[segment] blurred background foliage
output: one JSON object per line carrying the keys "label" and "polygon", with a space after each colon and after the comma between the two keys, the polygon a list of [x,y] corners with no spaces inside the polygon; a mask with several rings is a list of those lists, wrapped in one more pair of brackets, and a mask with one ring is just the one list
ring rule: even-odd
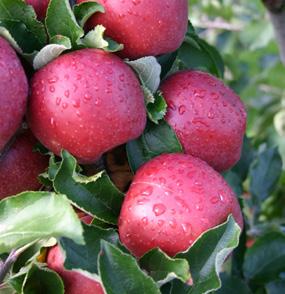
{"label": "blurred background foliage", "polygon": [[200,36],[206,40],[211,44],[217,47],[223,57],[226,69],[225,74],[225,78],[229,85],[241,96],[247,107],[248,111],[248,117],[247,136],[251,138],[255,146],[265,143],[269,146],[277,146],[285,163],[285,91],[284,86],[285,82],[284,69],[279,57],[278,48],[274,34],[273,29],[261,0],[189,0],[189,17]]}

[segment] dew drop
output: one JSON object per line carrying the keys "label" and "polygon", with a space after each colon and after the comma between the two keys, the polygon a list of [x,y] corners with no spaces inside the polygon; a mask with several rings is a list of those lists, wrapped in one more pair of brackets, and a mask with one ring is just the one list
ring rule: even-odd
{"label": "dew drop", "polygon": [[99,98],[95,98],[94,103],[95,105],[99,105],[100,103],[100,99]]}
{"label": "dew drop", "polygon": [[147,201],[148,203],[148,199],[144,198],[140,198],[142,199],[138,199],[137,204],[140,205],[144,205]]}
{"label": "dew drop", "polygon": [[147,225],[148,224],[148,220],[147,217],[143,217],[141,220],[143,224],[143,225]]}
{"label": "dew drop", "polygon": [[57,77],[53,77],[48,79],[48,83],[51,84],[55,83],[59,80],[58,79]]}
{"label": "dew drop", "polygon": [[225,201],[225,199],[223,195],[221,194],[219,194],[220,201],[223,202]]}
{"label": "dew drop", "polygon": [[67,97],[68,98],[70,94],[69,90],[66,90],[64,93],[65,97]]}
{"label": "dew drop", "polygon": [[65,101],[63,104],[62,102],[62,108],[65,109],[69,106],[68,105]]}
{"label": "dew drop", "polygon": [[148,186],[141,194],[145,196],[150,196],[151,195],[153,191],[153,187],[152,186]]}
{"label": "dew drop", "polygon": [[209,119],[214,119],[215,115],[213,111],[214,110],[210,110],[208,113],[208,115],[207,115]]}
{"label": "dew drop", "polygon": [[170,222],[169,220],[169,226],[174,229],[177,227],[177,224],[175,220],[171,220]]}
{"label": "dew drop", "polygon": [[156,216],[159,216],[165,213],[166,209],[165,205],[163,204],[155,204],[153,207],[153,211]]}
{"label": "dew drop", "polygon": [[170,101],[169,104],[169,108],[174,111],[176,110],[176,106],[173,101]]}
{"label": "dew drop", "polygon": [[185,105],[181,105],[178,110],[180,115],[183,115],[185,113],[186,109]]}
{"label": "dew drop", "polygon": [[141,0],[132,0],[132,3],[135,5],[139,5],[141,2]]}
{"label": "dew drop", "polygon": [[163,220],[159,220],[158,223],[158,224],[161,228],[164,224],[166,222]]}
{"label": "dew drop", "polygon": [[78,108],[80,107],[80,100],[74,100],[72,103],[73,107]]}
{"label": "dew drop", "polygon": [[210,200],[212,204],[215,204],[219,202],[219,197],[215,196],[210,199]]}
{"label": "dew drop", "polygon": [[87,92],[84,96],[84,100],[88,100],[87,101],[91,100],[91,94],[90,96]]}
{"label": "dew drop", "polygon": [[56,100],[56,105],[58,105],[59,106],[61,102],[61,98],[59,97],[57,97]]}
{"label": "dew drop", "polygon": [[166,183],[166,179],[163,177],[161,177],[160,176],[159,181],[161,185],[165,185]]}
{"label": "dew drop", "polygon": [[123,82],[125,81],[125,75],[124,74],[120,74],[119,77],[120,81]]}
{"label": "dew drop", "polygon": [[192,230],[192,226],[188,223],[182,223],[181,225],[184,233],[186,234],[190,234]]}

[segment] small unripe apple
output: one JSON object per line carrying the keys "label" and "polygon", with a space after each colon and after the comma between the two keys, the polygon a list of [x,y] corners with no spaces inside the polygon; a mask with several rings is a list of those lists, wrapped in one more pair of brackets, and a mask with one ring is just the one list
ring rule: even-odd
{"label": "small unripe apple", "polygon": [[37,142],[33,135],[28,131],[17,136],[10,148],[0,157],[0,199],[23,192],[28,190],[33,191],[37,190],[42,186],[37,177],[41,173],[43,173],[48,166],[48,157],[41,154],[33,150]]}
{"label": "small unripe apple", "polygon": [[246,112],[244,104],[236,94],[220,80],[206,72],[185,70],[172,75],[163,82],[160,88],[168,104],[166,119],[176,133],[184,149],[185,153],[201,158],[218,171],[224,171],[229,169],[235,165],[240,158],[246,126]]}
{"label": "small unripe apple", "polygon": [[59,246],[57,245],[48,251],[47,262],[48,267],[56,272],[60,275],[63,280],[65,288],[65,293],[68,294],[104,294],[104,291],[100,283],[87,277],[80,273],[75,271],[66,270],[64,267],[64,257]]}
{"label": "small unripe apple", "polygon": [[159,248],[171,256],[188,249],[199,236],[206,231],[224,222],[231,213],[241,228],[243,227],[243,218],[238,201],[232,190],[219,173],[202,160],[186,154],[165,154],[157,157],[144,164],[137,172],[124,200],[119,219],[119,233],[121,242],[136,256],[140,257],[148,251],[154,248]]}
{"label": "small unripe apple", "polygon": [[61,149],[65,149],[75,156],[82,163],[93,163],[105,152],[140,136],[144,129],[146,122],[146,114],[142,89],[134,72],[118,57],[110,53],[95,49],[83,49],[63,55],[53,61],[38,71],[33,77],[28,115],[29,124],[33,132],[40,142],[59,156]]}
{"label": "small unripe apple", "polygon": [[45,18],[47,10],[50,0],[26,0],[26,3],[33,6],[34,9],[39,19],[41,20]]}
{"label": "small unripe apple", "polygon": [[[106,29],[106,35],[118,42],[124,44],[124,49],[121,56],[133,59],[139,58],[145,56],[156,56],[174,51],[179,48],[183,40],[187,30],[188,16],[188,0],[166,0],[162,1],[144,0],[126,0],[122,1],[116,0],[100,0],[96,1],[101,4],[105,9],[105,13],[96,13],[91,19],[87,25],[92,28],[101,23]],[[84,2],[88,0],[77,0],[77,3]]]}
{"label": "small unripe apple", "polygon": [[4,38],[0,37],[0,153],[11,137],[15,134],[21,123],[26,110],[26,106],[28,93],[28,82],[22,65],[14,50]]}

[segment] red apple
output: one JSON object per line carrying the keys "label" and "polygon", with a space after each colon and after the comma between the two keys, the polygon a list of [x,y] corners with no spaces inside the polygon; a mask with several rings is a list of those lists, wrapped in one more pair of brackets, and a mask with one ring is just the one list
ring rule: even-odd
{"label": "red apple", "polygon": [[133,72],[121,59],[114,55],[101,50],[91,49],[83,49],[66,54],[59,57],[37,72],[33,77],[28,117],[31,128],[36,137],[49,149],[59,155],[62,148],[66,149],[83,163],[93,163],[105,152],[130,140],[137,138],[143,132],[146,121],[146,114],[143,93],[137,78]]}
{"label": "red apple", "polygon": [[47,258],[47,264],[49,268],[55,271],[60,275],[64,282],[65,290],[65,294],[80,294],[78,293],[87,294],[104,294],[104,291],[100,283],[85,276],[78,272],[74,271],[66,270],[64,267],[64,257],[59,246],[57,245],[49,250]]}
{"label": "red apple", "polygon": [[40,173],[44,172],[48,165],[48,158],[33,150],[34,146],[37,142],[36,140],[30,132],[25,132],[25,133],[18,135],[11,147],[0,157],[0,199],[29,190],[38,190],[41,186],[41,184],[37,178]]}
{"label": "red apple", "polygon": [[4,38],[0,37],[0,111],[0,152],[15,133],[19,127],[23,118],[26,108],[28,92],[28,84],[26,76],[20,61],[12,47],[9,44]]}
{"label": "red apple", "polygon": [[[88,27],[92,28],[99,24],[106,26],[106,34],[118,42],[124,44],[125,48],[122,53],[123,57],[134,59],[146,56],[156,56],[174,51],[179,48],[183,40],[187,30],[188,14],[188,0],[167,0],[163,1],[143,0],[126,0],[122,1],[114,0],[99,0],[95,1],[103,5],[105,9],[105,13],[96,13],[88,23]],[[77,3],[84,2],[88,0],[77,0]]]}
{"label": "red apple", "polygon": [[224,171],[234,166],[240,158],[244,134],[246,127],[246,113],[244,105],[238,96],[220,80],[209,74],[204,72],[187,70],[173,74],[161,84],[161,89],[168,105],[168,109],[166,119],[175,131],[184,148],[185,153],[201,158],[218,171]]}
{"label": "red apple", "polygon": [[136,174],[130,188],[127,193],[121,211],[119,221],[119,232],[121,241],[135,256],[140,257],[149,250],[158,247],[171,256],[188,249],[202,233],[226,221],[227,216],[231,213],[241,228],[243,227],[243,220],[241,210],[237,198],[220,174],[203,161],[190,155],[180,154],[164,154],[153,159],[142,166]]}
{"label": "red apple", "polygon": [[45,18],[47,9],[49,4],[50,0],[26,0],[26,3],[33,6],[34,9],[39,19],[41,20]]}

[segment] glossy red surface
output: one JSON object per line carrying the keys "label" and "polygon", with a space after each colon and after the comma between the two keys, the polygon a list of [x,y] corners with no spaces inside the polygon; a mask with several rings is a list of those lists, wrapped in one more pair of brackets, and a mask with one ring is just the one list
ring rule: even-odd
{"label": "glossy red surface", "polygon": [[29,190],[30,191],[38,190],[41,186],[41,184],[37,178],[40,173],[44,172],[48,165],[48,157],[44,156],[37,152],[34,152],[33,149],[37,141],[29,131],[18,136],[10,148],[0,159],[0,199]]}
{"label": "glossy red surface", "polygon": [[[175,51],[181,44],[187,31],[188,13],[188,0],[167,0],[163,1],[143,0],[99,0],[98,2],[103,5],[105,9],[105,13],[96,13],[88,23],[88,28],[93,28],[100,23],[106,27],[106,35],[118,42],[124,44],[125,48],[121,55],[128,58],[133,59],[139,58],[145,56],[154,56]],[[87,0],[78,0],[78,4]]]}
{"label": "glossy red surface", "polygon": [[143,132],[146,121],[146,114],[143,94],[137,78],[133,72],[121,59],[114,55],[101,50],[91,49],[83,49],[61,56],[37,72],[33,77],[28,117],[29,123],[34,134],[47,148],[57,154],[63,149],[67,150],[79,159],[81,163],[93,163],[105,152],[113,148],[139,136]]}
{"label": "glossy red surface", "polygon": [[245,106],[237,95],[221,81],[213,76],[207,73],[196,71],[183,71],[174,74],[162,83],[161,89],[168,105],[166,119],[175,131],[184,148],[185,153],[201,158],[217,170],[222,171],[229,169],[236,164],[240,157],[246,126],[246,115]]}
{"label": "glossy red surface", "polygon": [[203,232],[226,221],[230,213],[242,228],[243,220],[241,210],[236,197],[221,175],[203,161],[190,155],[180,154],[165,154],[157,157],[143,165],[138,171],[125,198],[119,218],[119,232],[121,241],[134,255],[139,257],[151,249],[158,247],[171,256],[188,249]]}
{"label": "glossy red surface", "polygon": [[17,130],[21,124],[26,108],[28,92],[28,82],[22,65],[14,50],[4,38],[0,37],[0,152]]}

